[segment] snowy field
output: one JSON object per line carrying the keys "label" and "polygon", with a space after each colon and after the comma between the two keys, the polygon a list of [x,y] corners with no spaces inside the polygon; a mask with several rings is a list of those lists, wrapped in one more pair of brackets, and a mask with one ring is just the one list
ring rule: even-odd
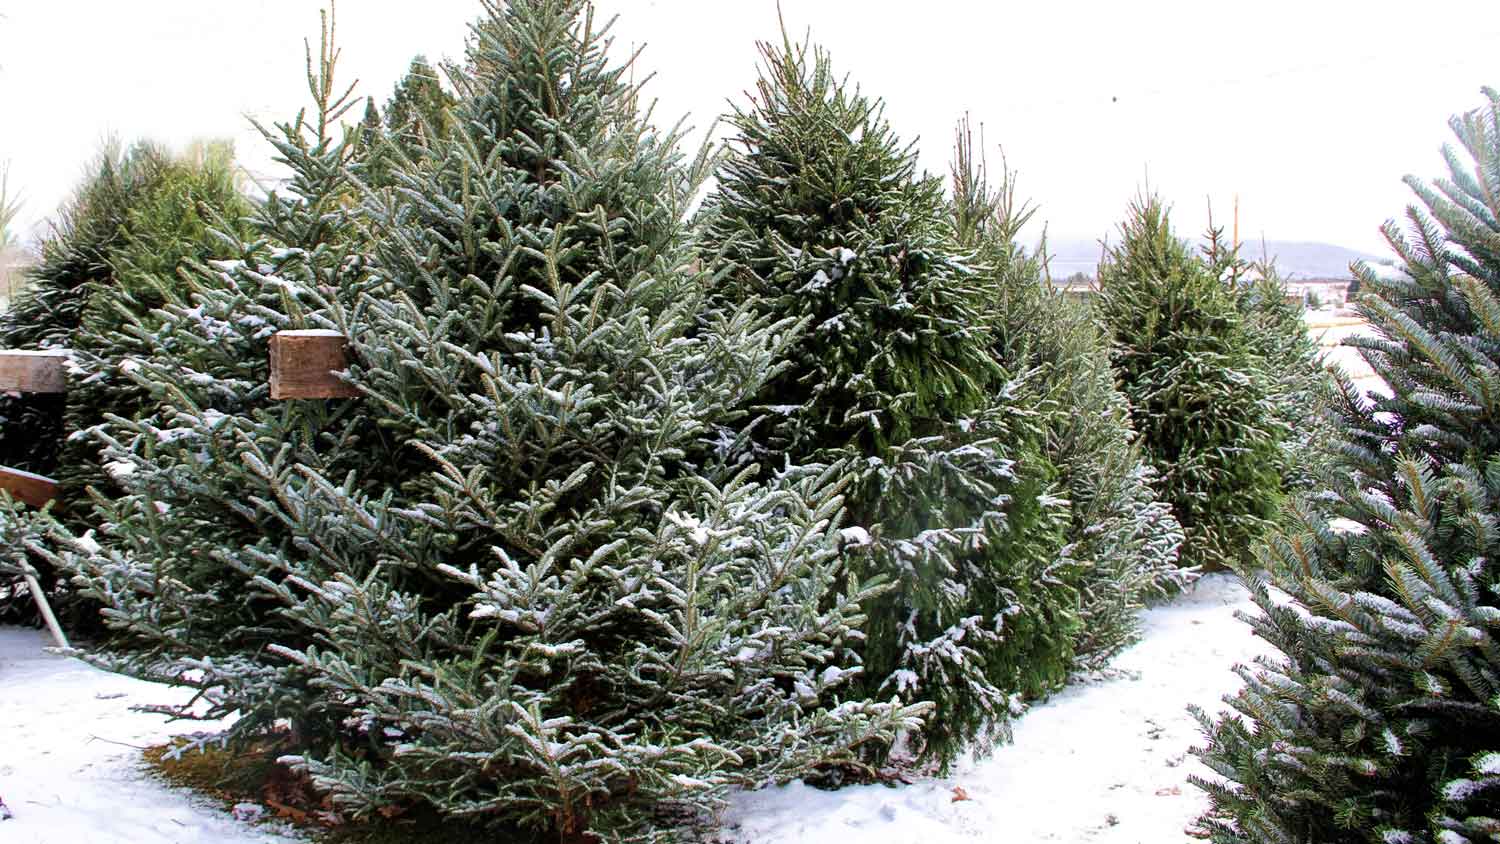
{"label": "snowy field", "polygon": [[1389,389],[1364,360],[1357,349],[1340,345],[1345,339],[1355,336],[1373,336],[1375,332],[1362,318],[1350,317],[1338,317],[1326,311],[1309,311],[1305,315],[1310,335],[1322,350],[1322,358],[1325,363],[1336,365],[1343,369],[1366,396],[1375,391],[1389,396]]}
{"label": "snowy field", "polygon": [[[1253,609],[1243,587],[1229,574],[1204,578],[1190,594],[1145,614],[1145,640],[1117,658],[1106,679],[1074,686],[1028,713],[1017,725],[1014,742],[984,761],[964,763],[946,779],[921,779],[904,787],[868,786],[825,792],[798,785],[739,795],[726,815],[720,841],[750,844],[837,842],[857,836],[859,844],[935,844],[976,840],[1022,844],[1030,842],[1167,842],[1187,840],[1183,831],[1206,806],[1206,797],[1186,783],[1187,774],[1203,770],[1186,752],[1201,738],[1185,707],[1192,702],[1213,710],[1240,682],[1229,668],[1265,650],[1233,613]],[[141,764],[139,748],[163,742],[176,732],[214,727],[165,723],[159,716],[129,712],[130,705],[180,699],[181,693],[105,673],[43,651],[48,642],[40,631],[0,629],[0,710],[5,716],[5,741],[0,746],[0,796],[16,816],[0,823],[2,844],[187,844],[283,844],[301,839],[277,830],[238,823],[215,806],[151,780]]]}
{"label": "snowy field", "polygon": [[165,742],[176,733],[216,728],[214,724],[168,724],[163,717],[130,712],[131,705],[186,700],[186,693],[98,671],[78,661],[44,653],[51,641],[42,631],[0,628],[0,711],[3,715],[3,736],[0,740],[0,795],[14,817],[0,822],[0,844],[281,844],[301,839],[281,835],[269,827],[252,828],[235,820],[215,806],[149,778],[143,767],[140,748]]}
{"label": "snowy field", "polygon": [[1187,783],[1189,773],[1208,774],[1187,751],[1201,740],[1200,728],[1184,708],[1192,702],[1214,712],[1222,710],[1221,698],[1241,685],[1231,668],[1270,650],[1233,616],[1237,610],[1256,611],[1236,577],[1220,574],[1202,579],[1189,595],[1144,614],[1144,640],[1118,657],[1111,667],[1112,679],[1075,685],[1025,715],[1015,727],[1015,741],[982,761],[964,763],[946,779],[921,780],[906,787],[862,786],[825,793],[798,784],[738,796],[727,816],[723,841],[748,844],[851,842],[858,844],[931,844],[970,841],[1016,844],[1036,842],[1105,842],[1109,844],[1158,844],[1191,840],[1184,832],[1208,805],[1207,796]]}

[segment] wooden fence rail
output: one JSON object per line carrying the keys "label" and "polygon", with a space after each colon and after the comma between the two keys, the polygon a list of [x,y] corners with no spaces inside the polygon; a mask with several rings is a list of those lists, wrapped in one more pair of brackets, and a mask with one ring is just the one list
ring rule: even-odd
{"label": "wooden fence rail", "polygon": [[[270,396],[277,400],[358,397],[358,391],[332,374],[347,368],[347,340],[341,333],[327,330],[290,330],[278,332],[270,339]],[[72,353],[66,350],[22,351],[18,350],[0,350],[0,393],[62,394],[67,391],[66,365]],[[56,499],[58,486],[54,479],[0,465],[0,489],[25,504],[39,508]]]}

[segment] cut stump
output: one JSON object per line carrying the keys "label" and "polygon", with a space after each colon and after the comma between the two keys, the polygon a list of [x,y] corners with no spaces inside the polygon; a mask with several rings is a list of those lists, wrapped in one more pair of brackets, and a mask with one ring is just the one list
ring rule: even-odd
{"label": "cut stump", "polygon": [[70,355],[68,350],[46,350],[38,351],[0,350],[0,392],[39,393],[65,393],[67,389],[65,365]]}
{"label": "cut stump", "polygon": [[357,389],[337,378],[334,373],[347,369],[347,341],[343,334],[329,330],[288,330],[278,332],[270,339],[270,390],[272,399],[352,398],[360,395]]}

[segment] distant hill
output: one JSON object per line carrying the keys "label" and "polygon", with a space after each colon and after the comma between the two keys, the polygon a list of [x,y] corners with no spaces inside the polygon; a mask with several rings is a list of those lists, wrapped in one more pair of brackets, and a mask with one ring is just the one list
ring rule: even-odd
{"label": "distant hill", "polygon": [[[1342,279],[1350,277],[1349,264],[1356,260],[1364,260],[1373,264],[1383,263],[1388,259],[1334,245],[1314,242],[1282,241],[1267,241],[1264,247],[1287,279],[1333,278]],[[1060,240],[1048,242],[1053,258],[1050,265],[1052,277],[1059,281],[1077,273],[1093,276],[1102,253],[1099,241]],[[1261,244],[1257,241],[1242,244],[1241,253],[1246,259],[1257,260],[1261,259]]]}

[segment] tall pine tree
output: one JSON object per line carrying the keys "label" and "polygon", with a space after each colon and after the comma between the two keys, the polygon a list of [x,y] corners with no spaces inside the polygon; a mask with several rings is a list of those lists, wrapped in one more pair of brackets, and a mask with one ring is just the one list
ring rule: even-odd
{"label": "tall pine tree", "polygon": [[1266,553],[1271,578],[1253,590],[1264,615],[1250,620],[1257,633],[1281,652],[1240,671],[1248,685],[1229,701],[1234,710],[1216,721],[1200,714],[1210,741],[1200,754],[1217,776],[1201,782],[1214,801],[1201,826],[1217,842],[1307,841],[1457,844],[1493,840],[1500,829],[1500,707],[1500,655],[1493,633],[1499,615],[1493,559],[1500,546],[1500,409],[1494,388],[1500,373],[1500,93],[1486,89],[1487,106],[1451,121],[1461,147],[1445,149],[1451,175],[1432,184],[1406,179],[1422,202],[1407,209],[1408,234],[1392,221],[1383,230],[1402,263],[1400,275],[1388,279],[1361,265],[1361,311],[1378,335],[1351,341],[1393,393],[1364,397],[1345,379],[1336,409],[1338,440],[1333,465],[1317,491],[1299,508],[1300,524],[1274,539]]}
{"label": "tall pine tree", "polygon": [[898,140],[882,115],[882,105],[835,76],[826,52],[784,40],[762,46],[762,72],[752,99],[729,118],[737,134],[705,208],[715,257],[727,258],[734,268],[714,289],[717,301],[776,319],[795,319],[800,328],[779,372],[755,396],[755,418],[739,431],[745,442],[741,459],[771,466],[812,462],[843,466],[854,478],[848,499],[852,521],[876,534],[861,572],[895,578],[899,588],[874,606],[863,652],[865,689],[937,703],[926,737],[925,753],[944,763],[977,738],[981,752],[1024,697],[1042,695],[1061,682],[1069,667],[1077,601],[1061,551],[1064,504],[1049,495],[1056,474],[1040,449],[1044,413],[1015,399],[1018,383],[994,355],[988,283],[956,242],[939,178],[918,174],[915,151]]}
{"label": "tall pine tree", "polygon": [[[262,223],[283,228],[222,269],[242,293],[173,312],[182,355],[143,363],[140,378],[159,381],[169,407],[158,418],[101,432],[134,495],[105,509],[100,551],[60,531],[54,556],[84,578],[136,650],[95,659],[118,669],[203,688],[213,713],[244,712],[233,737],[275,736],[278,719],[291,723],[286,760],[355,816],[426,804],[446,814],[547,831],[563,840],[666,838],[680,811],[708,808],[730,784],[755,785],[851,763],[917,725],[924,707],[873,703],[852,693],[863,605],[881,588],[843,575],[841,481],[833,472],[707,477],[697,463],[776,367],[791,325],[756,319],[745,309],[704,309],[709,277],[693,265],[698,251],[686,212],[707,168],[681,159],[678,134],[657,132],[637,112],[639,93],[607,59],[607,39],[581,0],[519,0],[486,7],[456,81],[455,131],[411,148],[356,209],[337,204],[363,165],[338,158],[363,130],[327,139],[328,107],[320,107],[311,140],[291,128],[282,151],[298,171],[297,196]],[[355,400],[269,405],[253,370],[201,383],[187,372],[221,332],[232,345],[290,326],[335,329],[348,335]]]}
{"label": "tall pine tree", "polygon": [[1248,562],[1248,551],[1263,534],[1281,503],[1280,444],[1284,435],[1275,418],[1264,359],[1257,353],[1237,305],[1235,292],[1171,232],[1168,213],[1158,198],[1137,200],[1121,230],[1121,245],[1111,248],[1099,271],[1098,313],[1111,342],[1111,361],[1148,459],[1158,475],[1158,490],[1184,528],[1183,564],[1213,569]]}

